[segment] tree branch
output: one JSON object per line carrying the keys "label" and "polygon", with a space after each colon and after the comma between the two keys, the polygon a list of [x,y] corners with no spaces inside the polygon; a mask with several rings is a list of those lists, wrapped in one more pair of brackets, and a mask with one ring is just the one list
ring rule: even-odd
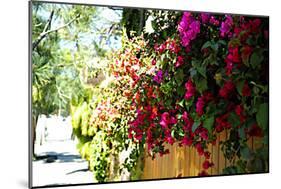
{"label": "tree branch", "polygon": [[45,36],[44,35],[44,34],[50,26],[53,18],[54,12],[54,10],[52,10],[47,22],[43,30],[43,31],[38,37],[35,41],[35,42],[32,43],[33,49],[34,50],[42,40]]}
{"label": "tree branch", "polygon": [[51,22],[49,24],[47,23],[45,27],[43,31],[32,45],[33,45],[33,50],[37,47],[42,40],[50,33],[57,31],[68,26],[80,17],[80,14],[78,14],[78,15],[67,23],[58,27],[54,29],[48,30],[49,31],[45,30],[45,28],[49,28],[47,27],[49,26]]}

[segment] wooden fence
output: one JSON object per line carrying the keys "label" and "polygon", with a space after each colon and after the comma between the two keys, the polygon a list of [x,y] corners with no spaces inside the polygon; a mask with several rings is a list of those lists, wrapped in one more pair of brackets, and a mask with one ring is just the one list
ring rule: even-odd
{"label": "wooden fence", "polygon": [[[203,169],[202,165],[204,160],[203,156],[199,156],[195,148],[191,147],[180,147],[175,144],[173,146],[169,145],[166,146],[170,153],[162,156],[161,158],[158,154],[154,160],[149,156],[145,157],[144,164],[144,168],[143,173],[141,179],[157,179],[166,178],[185,177],[198,176],[198,173],[202,171]],[[220,149],[219,141],[225,141],[228,134],[227,131],[225,131],[219,134],[218,139],[216,145],[209,145],[208,149],[211,154],[210,161],[214,163],[214,166],[207,171],[209,175],[217,175],[222,174],[222,170],[226,167],[230,165],[229,161],[224,157],[223,153]],[[249,147],[254,150],[259,147],[260,143],[258,142],[259,138],[249,138],[248,143]]]}

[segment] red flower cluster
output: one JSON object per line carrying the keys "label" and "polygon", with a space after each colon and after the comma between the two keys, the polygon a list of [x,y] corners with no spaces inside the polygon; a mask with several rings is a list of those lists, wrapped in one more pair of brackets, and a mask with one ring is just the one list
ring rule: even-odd
{"label": "red flower cluster", "polygon": [[229,114],[227,113],[225,114],[224,114],[221,116],[216,118],[215,124],[215,128],[216,132],[220,133],[220,132],[224,130],[222,129],[227,129],[231,128],[231,124],[229,123],[227,119],[228,119]]}
{"label": "red flower cluster", "polygon": [[195,144],[195,147],[197,151],[200,156],[204,155],[204,149],[201,143],[199,143],[199,142]]}
{"label": "red flower cluster", "polygon": [[177,123],[177,119],[175,117],[171,116],[170,116],[168,112],[164,112],[161,116],[161,118],[160,125],[161,125],[163,129],[165,129],[169,127],[169,125],[172,125]]}
{"label": "red flower cluster", "polygon": [[199,97],[196,103],[196,113],[200,116],[204,114],[204,109],[203,111],[205,104],[204,97],[202,96],[200,97]]}
{"label": "red flower cluster", "polygon": [[181,141],[181,145],[190,146],[191,146],[193,142],[193,138],[186,136],[185,135]]}
{"label": "red flower cluster", "polygon": [[197,99],[196,106],[196,114],[197,112],[198,116],[202,116],[204,113],[204,107],[206,104],[207,103],[213,99],[213,97],[212,93],[208,92],[205,92],[202,96]]}
{"label": "red flower cluster", "polygon": [[230,95],[234,92],[235,88],[235,86],[233,82],[231,81],[226,81],[223,86],[219,91],[219,95],[224,98],[226,99],[229,98]]}
{"label": "red flower cluster", "polygon": [[232,69],[233,69],[235,64],[236,64],[238,68],[238,64],[241,63],[241,59],[239,53],[239,49],[238,47],[234,47],[234,48],[230,46],[229,46],[228,50],[228,54],[225,59],[226,65],[226,73],[228,76],[232,73]]}
{"label": "red flower cluster", "polygon": [[242,95],[246,97],[251,96],[251,90],[249,86],[247,81],[245,81],[242,91]]}
{"label": "red flower cluster", "polygon": [[177,62],[176,60],[175,66],[176,68],[179,67],[184,64],[184,60],[183,56],[178,56],[177,58]]}
{"label": "red flower cluster", "polygon": [[249,130],[247,132],[249,136],[254,137],[263,137],[263,132],[261,128],[256,124],[253,124]]}
{"label": "red flower cluster", "polygon": [[210,162],[207,160],[206,159],[203,163],[203,169],[208,169],[213,166],[214,166],[214,163]]}
{"label": "red flower cluster", "polygon": [[191,131],[193,123],[194,123],[193,119],[188,114],[185,110],[183,114],[182,113],[182,118],[184,122],[184,127],[183,125],[184,131],[189,132],[187,131]]}
{"label": "red flower cluster", "polygon": [[235,109],[235,113],[239,116],[241,124],[242,122],[243,124],[246,120],[246,117],[244,111],[244,109],[242,105],[237,105]]}
{"label": "red flower cluster", "polygon": [[[250,81],[251,75],[244,74],[253,69],[249,61],[253,52],[256,52],[256,48],[251,43],[249,37],[256,39],[261,39],[260,30],[261,23],[259,19],[245,19],[242,17],[233,18],[233,16],[214,16],[205,13],[198,16],[185,12],[179,23],[178,29],[179,33],[174,39],[168,39],[163,43],[154,45],[155,54],[153,53],[151,62],[153,74],[140,72],[142,73],[130,76],[137,81],[135,97],[132,101],[137,110],[136,118],[131,123],[129,131],[129,136],[135,139],[135,141],[145,140],[148,149],[152,154],[156,153],[165,154],[170,152],[164,148],[164,143],[173,144],[178,142],[179,146],[194,146],[199,155],[206,157],[202,165],[204,170],[199,175],[207,175],[206,170],[215,165],[210,161],[210,153],[207,149],[207,145],[211,143],[216,144],[216,134],[228,129],[235,129],[244,127],[252,115],[248,110],[250,99],[252,95]],[[192,57],[193,53],[198,53],[203,51],[203,56],[199,59],[206,68],[202,71],[206,73],[201,73],[200,67],[192,67],[193,63],[193,59],[197,60],[197,57]],[[250,136],[263,136],[263,130],[255,124],[245,131]],[[218,44],[214,46],[202,49],[202,42],[207,40]],[[208,61],[215,55],[216,60],[224,59],[223,69],[219,62],[213,64]],[[200,79],[205,79],[208,89],[200,90]],[[242,91],[238,82],[245,80],[242,86]],[[141,67],[141,61],[133,61]],[[220,53],[213,53],[215,48]],[[182,81],[182,74],[187,79]],[[219,39],[225,43],[217,43]],[[128,67],[125,71],[132,72]],[[238,119],[238,124],[232,123]],[[197,44],[200,49],[195,50]],[[214,117],[211,121],[206,119]],[[214,75],[219,75],[218,80]],[[266,36],[266,30],[262,35]],[[163,61],[163,53],[165,53],[165,57]],[[184,64],[190,61],[192,64]]]}
{"label": "red flower cluster", "polygon": [[168,38],[165,42],[159,45],[160,44],[155,44],[154,46],[154,50],[159,53],[161,54],[165,51],[167,50],[175,54],[178,54],[179,50],[180,52],[180,47],[177,42],[178,41]]}
{"label": "red flower cluster", "polygon": [[184,97],[187,101],[188,100],[195,95],[196,89],[194,85],[191,80],[190,78],[185,84],[185,86],[186,92]]}
{"label": "red flower cluster", "polygon": [[202,171],[197,175],[200,176],[208,176],[209,174],[204,170]]}

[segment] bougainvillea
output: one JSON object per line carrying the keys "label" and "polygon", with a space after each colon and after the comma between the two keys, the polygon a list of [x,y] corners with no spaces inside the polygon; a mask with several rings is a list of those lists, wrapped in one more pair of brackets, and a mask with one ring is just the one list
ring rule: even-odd
{"label": "bougainvillea", "polygon": [[[233,171],[247,172],[251,168],[243,166],[255,156],[248,157],[244,151],[248,151],[247,142],[251,136],[260,137],[268,135],[268,24],[267,19],[228,15],[214,15],[207,13],[198,14],[185,11],[179,21],[178,32],[168,38],[161,44],[155,44],[152,50],[143,49],[148,55],[144,54],[138,58],[140,62],[151,58],[146,65],[150,69],[143,69],[141,65],[138,71],[134,73],[137,77],[132,103],[136,108],[136,117],[130,124],[129,135],[135,142],[144,141],[150,154],[153,158],[158,152],[161,156],[170,152],[165,148],[165,144],[184,146],[191,146],[195,147],[199,155],[206,157],[202,166],[203,170],[198,175],[207,175],[206,170],[215,164],[209,160],[210,156],[207,146],[216,143],[218,133],[227,130],[230,134],[228,139],[222,142],[221,146],[226,158],[233,164],[224,170],[224,174]],[[265,137],[264,145],[266,149],[267,142]]]}
{"label": "bougainvillea", "polygon": [[[208,175],[208,170],[216,164],[211,159],[211,152],[207,146],[218,144],[218,134],[224,131],[229,133],[228,138],[220,143],[221,148],[230,165],[223,170],[224,174],[255,172],[268,170],[268,69],[268,20],[264,18],[259,18],[229,15],[215,15],[208,13],[197,13],[185,12],[176,20],[178,24],[173,33],[171,27],[165,33],[165,27],[159,27],[165,35],[161,38],[159,34],[129,38],[123,37],[122,49],[113,55],[109,71],[113,81],[108,90],[100,91],[101,97],[91,107],[90,125],[84,132],[103,137],[102,143],[106,146],[99,145],[98,152],[104,155],[94,162],[94,169],[105,170],[111,169],[108,157],[111,152],[118,153],[128,148],[128,144],[135,145],[130,156],[122,166],[130,171],[135,169],[138,159],[141,155],[140,151],[144,146],[153,159],[157,153],[161,156],[170,153],[166,145],[186,146],[195,148],[199,156],[204,158],[198,175],[203,176]],[[253,151],[247,144],[251,137],[263,137],[262,147]],[[102,182],[108,178],[107,171],[95,176]],[[96,139],[92,142],[96,145],[100,141]]]}

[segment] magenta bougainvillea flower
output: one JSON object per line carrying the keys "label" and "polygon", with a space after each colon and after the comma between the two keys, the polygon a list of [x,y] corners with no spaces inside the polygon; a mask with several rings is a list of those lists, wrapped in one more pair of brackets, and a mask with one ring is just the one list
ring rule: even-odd
{"label": "magenta bougainvillea flower", "polygon": [[213,16],[211,16],[209,21],[211,25],[218,26],[219,26],[220,23],[219,20],[218,20]]}
{"label": "magenta bougainvillea flower", "polygon": [[179,67],[184,64],[184,60],[183,56],[178,56],[177,58],[177,62],[176,60],[175,66],[176,68]]}
{"label": "magenta bougainvillea flower", "polygon": [[232,16],[228,15],[224,16],[226,17],[225,21],[224,21],[221,23],[220,32],[221,37],[227,37],[225,36],[231,37],[232,34],[231,31],[233,25],[233,21]]}
{"label": "magenta bougainvillea flower", "polygon": [[196,103],[196,113],[200,116],[204,114],[204,108],[205,104],[204,97],[200,96],[202,97],[199,97]]}
{"label": "magenta bougainvillea flower", "polygon": [[210,18],[210,14],[208,13],[202,13],[200,14],[202,23],[204,24],[208,23]]}
{"label": "magenta bougainvillea flower", "polygon": [[178,28],[181,38],[181,43],[184,47],[188,47],[190,46],[190,42],[195,39],[198,34],[199,32],[200,34],[200,27],[201,23],[194,18],[190,12],[185,12],[181,20]]}
{"label": "magenta bougainvillea flower", "polygon": [[239,117],[241,123],[244,123],[246,120],[246,116],[245,115],[243,106],[240,104],[241,105],[237,105],[235,108],[235,112]]}
{"label": "magenta bougainvillea flower", "polygon": [[185,84],[185,86],[186,92],[184,97],[187,101],[188,100],[195,95],[196,89],[194,85],[191,80],[190,78]]}
{"label": "magenta bougainvillea flower", "polygon": [[206,159],[203,163],[203,169],[208,169],[213,166],[214,166],[214,163],[210,162],[207,160]]}
{"label": "magenta bougainvillea flower", "polygon": [[235,86],[233,82],[231,81],[226,81],[223,86],[219,91],[219,95],[224,98],[228,98],[232,93],[235,89]]}
{"label": "magenta bougainvillea flower", "polygon": [[245,81],[242,91],[242,95],[246,97],[251,96],[251,90],[249,86],[247,81]]}
{"label": "magenta bougainvillea flower", "polygon": [[[209,144],[218,145],[217,134],[225,130],[230,131],[245,130],[246,137],[253,136],[262,136],[264,132],[263,128],[259,125],[261,121],[256,120],[256,112],[249,110],[249,105],[252,101],[254,94],[251,85],[253,81],[259,85],[266,85],[264,69],[267,60],[265,56],[267,52],[268,38],[268,29],[262,19],[254,19],[250,17],[227,15],[215,15],[208,13],[196,13],[184,12],[178,23],[177,32],[161,40],[156,40],[150,56],[139,61],[141,71],[130,75],[133,79],[137,77],[135,95],[133,100],[136,111],[136,117],[130,124],[129,137],[138,142],[144,139],[150,154],[157,154],[161,156],[170,152],[165,148],[165,144],[176,144],[180,146],[191,146],[195,147],[199,155],[206,159],[202,162],[203,170],[199,175],[207,175],[206,170],[213,166],[208,149]],[[252,76],[251,72],[257,73],[261,71],[260,75]],[[150,72],[145,71],[148,61]],[[267,99],[263,98],[260,103],[267,103]],[[248,124],[251,120],[255,120],[253,125]],[[260,96],[266,96],[264,91]],[[237,141],[242,136],[237,135]]]}
{"label": "magenta bougainvillea flower", "polygon": [[153,79],[156,83],[160,84],[162,82],[163,78],[163,71],[161,70],[159,70],[156,74]]}

